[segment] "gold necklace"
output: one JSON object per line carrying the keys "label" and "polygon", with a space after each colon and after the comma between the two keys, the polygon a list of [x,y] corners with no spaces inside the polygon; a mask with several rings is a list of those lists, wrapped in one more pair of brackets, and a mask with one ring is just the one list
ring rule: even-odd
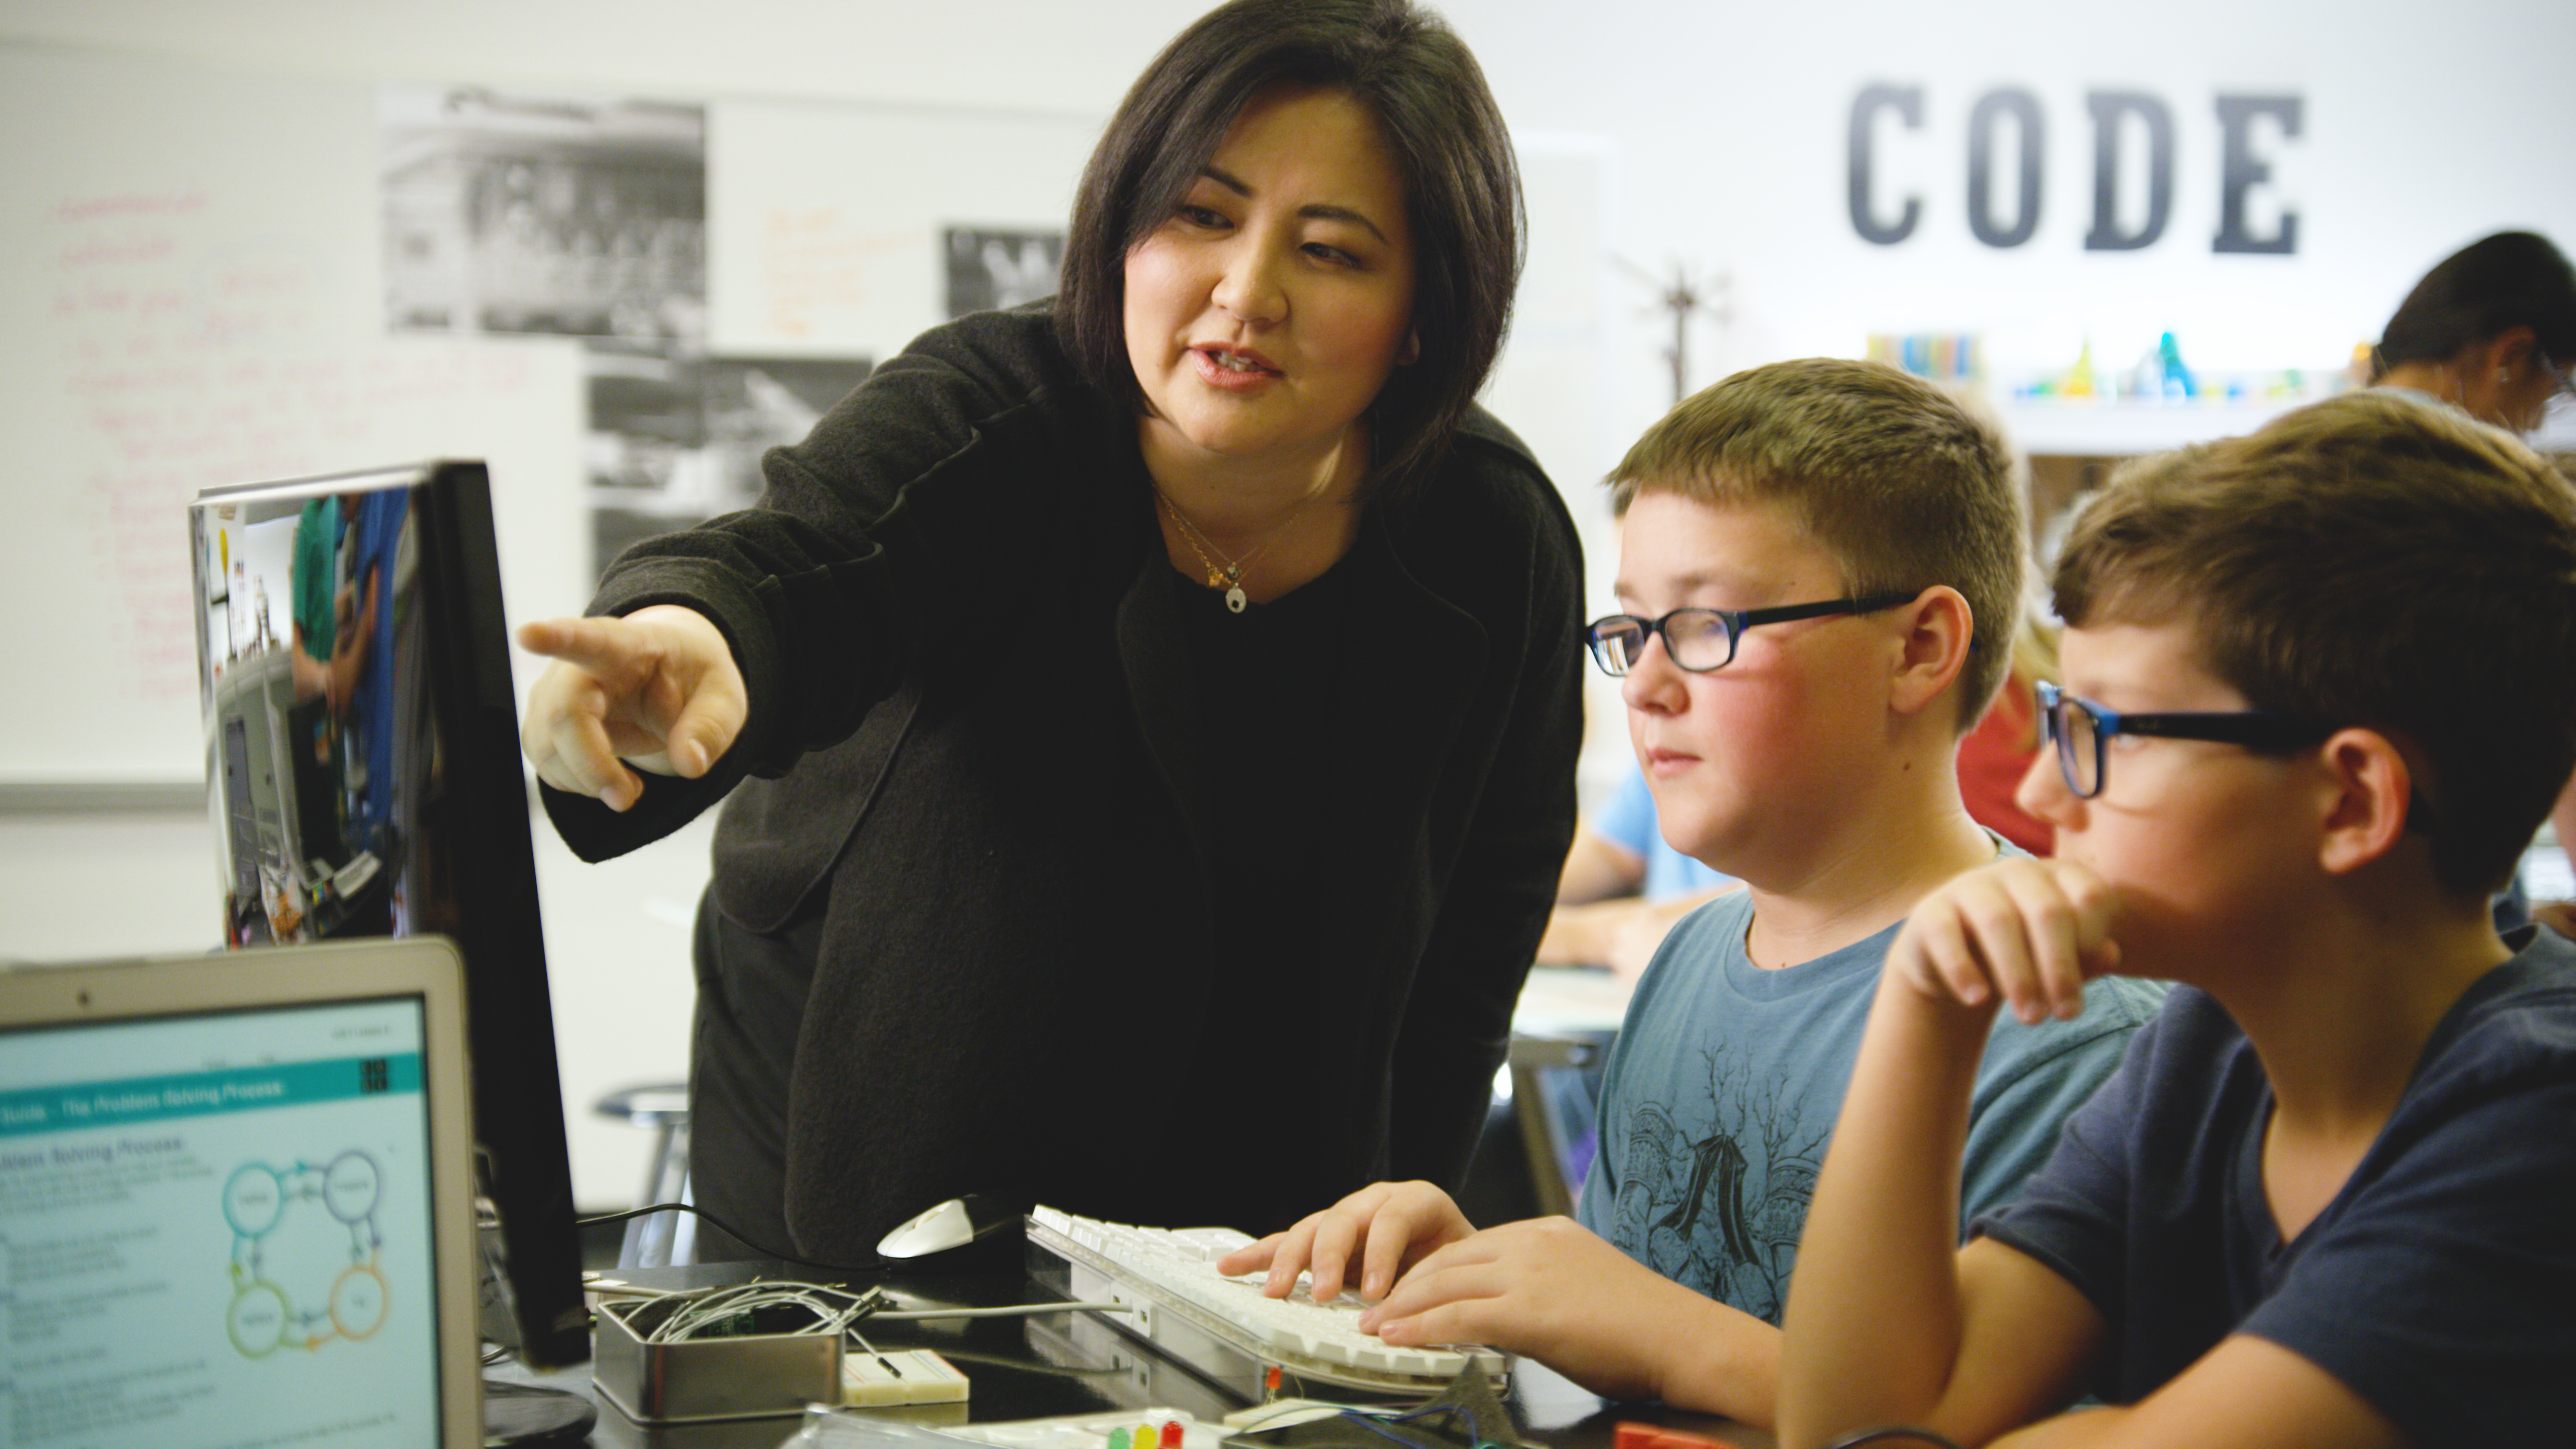
{"label": "gold necklace", "polygon": [[1309,493],[1273,526],[1261,542],[1239,559],[1227,554],[1200,530],[1158,484],[1154,487],[1157,499],[1183,531],[1185,541],[1207,570],[1206,587],[1226,589],[1225,602],[1230,612],[1241,614],[1249,602],[1241,581],[1247,567],[1274,543],[1286,526],[1329,487],[1330,476]]}

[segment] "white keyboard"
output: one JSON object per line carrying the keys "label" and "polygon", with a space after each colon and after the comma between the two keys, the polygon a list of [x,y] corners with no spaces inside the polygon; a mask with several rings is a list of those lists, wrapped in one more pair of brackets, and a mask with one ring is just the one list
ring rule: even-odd
{"label": "white keyboard", "polygon": [[1507,1365],[1501,1352],[1479,1346],[1412,1348],[1389,1345],[1353,1326],[1364,1304],[1349,1292],[1320,1305],[1307,1296],[1308,1278],[1284,1300],[1263,1295],[1261,1274],[1229,1278],[1217,1273],[1214,1260],[1254,1240],[1227,1228],[1145,1228],[1088,1220],[1039,1205],[1027,1217],[1029,1244],[1063,1259],[1069,1270],[1066,1287],[1075,1301],[1110,1301],[1130,1306],[1131,1312],[1103,1314],[1104,1320],[1177,1356],[1230,1387],[1265,1391],[1261,1380],[1270,1365],[1297,1381],[1408,1394],[1435,1394],[1472,1363],[1502,1386]]}

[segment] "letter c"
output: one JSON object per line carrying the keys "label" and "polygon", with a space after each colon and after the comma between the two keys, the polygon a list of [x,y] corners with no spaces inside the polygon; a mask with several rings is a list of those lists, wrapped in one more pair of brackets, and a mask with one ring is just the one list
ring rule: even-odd
{"label": "letter c", "polygon": [[1901,218],[1893,222],[1880,221],[1873,207],[1874,120],[1878,110],[1894,108],[1908,129],[1921,128],[1923,97],[1922,87],[1875,84],[1863,88],[1854,101],[1850,125],[1849,208],[1853,228],[1864,240],[1881,246],[1900,244],[1913,233],[1922,215],[1920,197],[1907,196]]}

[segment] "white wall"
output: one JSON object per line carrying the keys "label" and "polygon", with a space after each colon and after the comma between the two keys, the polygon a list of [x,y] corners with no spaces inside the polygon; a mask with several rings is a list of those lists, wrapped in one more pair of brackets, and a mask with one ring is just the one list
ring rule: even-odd
{"label": "white wall", "polygon": [[[2384,1],[2181,0],[2136,9],[1868,0],[1837,6],[1452,0],[1443,7],[1479,54],[1532,161],[1533,203],[1549,209],[1555,232],[1650,270],[1729,279],[1726,317],[1694,324],[1692,384],[1772,356],[1856,351],[1871,331],[1985,329],[1998,371],[2062,365],[2087,341],[2118,362],[2169,328],[2202,368],[2331,367],[2370,335],[2421,269],[2463,240],[2512,224],[2576,241],[2576,172],[2564,160],[2565,62],[2576,53],[2576,7],[2559,0],[2464,0],[2436,11]],[[352,5],[342,0],[0,0],[0,44],[195,61],[332,80],[419,80],[643,94],[929,105],[1097,120],[1200,0],[925,5],[878,0],[424,0]],[[704,827],[612,867],[578,867],[541,833],[541,864],[571,1093],[683,1072],[687,1007],[686,910],[704,873]],[[202,948],[213,938],[202,820],[194,816],[0,816],[0,957]],[[1568,308],[1535,301],[1524,316],[1522,359],[1588,325],[1607,335],[1589,378],[1526,366],[1493,399],[1507,418],[1545,413],[1550,390],[1583,389],[1586,419],[1533,440],[1576,496],[1669,401],[1664,318],[1645,285],[1605,271],[1600,297]],[[2173,218],[2164,241],[2139,253],[2085,252],[2093,144],[2082,94],[2095,86],[2151,90],[2172,106],[2179,136]],[[1976,95],[2008,83],[2037,94],[2050,130],[2039,233],[2011,251],[1977,244],[1963,224],[1966,114]],[[2300,94],[2303,136],[2267,147],[2276,169],[2261,205],[2301,214],[2295,257],[2213,256],[2219,138],[2210,100],[2219,89]],[[1922,130],[1886,136],[1879,192],[1923,198],[1922,229],[1903,246],[1874,247],[1854,234],[1845,203],[1851,103],[1860,85],[1918,82],[1927,100]],[[621,1201],[640,1175],[640,1138],[575,1118],[576,1182],[586,1204]],[[13,627],[0,657],[12,681],[42,678],[35,631]],[[35,166],[53,141],[22,133],[0,152],[0,169]],[[114,114],[65,114],[54,122],[84,136],[116,127]],[[23,502],[41,480],[11,479],[0,461],[0,495]],[[2222,409],[2178,424],[2215,431],[2243,421]],[[1608,207],[1576,223],[1562,209],[1592,206],[1606,177]],[[23,218],[0,218],[0,249],[27,235]]]}
{"label": "white wall", "polygon": [[[1985,327],[2015,360],[2071,359],[2085,336],[2126,358],[2135,337],[2173,328],[2209,367],[2340,361],[2352,342],[2372,334],[2415,275],[2459,242],[2508,224],[2576,237],[2576,188],[2562,154],[2566,58],[2576,52],[2576,8],[2556,0],[2465,0],[2434,10],[2394,0],[2189,0],[2124,10],[1996,1],[1948,5],[1866,0],[1830,7],[1632,0],[1576,8],[1541,0],[1451,0],[1441,7],[1476,50],[1515,129],[1606,136],[1622,161],[1612,247],[1657,272],[1677,262],[1734,278],[1734,321],[1701,337],[1695,383],[1765,357],[1854,348],[1869,331]],[[1024,0],[932,6],[877,0],[448,0],[348,5],[319,0],[0,0],[0,40],[205,58],[329,75],[872,101],[1101,116],[1169,34],[1205,7],[1194,0],[1067,6]],[[2151,89],[2173,105],[2180,134],[2175,218],[2165,241],[2144,253],[2083,253],[2092,146],[2081,94],[2090,87]],[[2302,94],[2305,136],[2279,149],[2276,192],[2303,212],[2297,258],[2210,257],[2218,150],[2211,96],[2219,89]],[[2042,231],[2012,252],[1978,246],[1962,226],[1965,115],[1977,94],[2009,82],[2039,93],[2051,133]],[[1844,217],[1846,135],[1853,92],[1882,79],[1924,84],[1926,129],[1887,150],[1885,187],[1922,189],[1929,211],[1916,241],[1894,249],[1861,243]],[[1639,288],[1624,355],[1625,437],[1667,402],[1658,318]]]}
{"label": "white wall", "polygon": [[[1454,0],[1446,7],[1476,47],[1515,126],[1599,130],[1616,140],[1623,164],[1615,244],[1650,266],[1679,257],[1735,276],[1738,317],[1696,382],[1752,360],[1856,348],[1868,331],[1986,328],[2011,359],[2071,361],[2084,336],[2127,354],[2169,327],[2204,367],[2342,362],[2353,342],[2372,335],[2424,267],[2466,240],[2504,226],[2532,226],[2576,244],[2576,171],[2562,154],[2564,65],[2576,51],[2576,8],[2556,0],[2474,0],[2433,9],[2385,0],[2187,0],[2136,8],[1866,0],[1835,6],[1615,3],[1572,10],[1515,0]],[[2081,250],[2091,208],[2092,133],[2081,94],[2090,87],[2153,90],[2172,106],[2179,134],[2174,219],[2160,244],[2132,254]],[[2302,94],[2304,137],[2279,148],[2275,196],[2302,212],[2296,257],[2213,257],[2219,150],[2212,96],[2219,90]],[[2006,82],[2037,91],[2050,130],[2042,226],[2030,243],[2006,252],[1977,244],[1965,229],[1966,116],[1977,95]],[[1920,192],[1927,211],[1915,239],[1890,249],[1861,242],[1847,221],[1845,155],[1853,95],[1872,81],[1918,81],[1926,89],[1925,131],[1882,144],[1882,193]]]}

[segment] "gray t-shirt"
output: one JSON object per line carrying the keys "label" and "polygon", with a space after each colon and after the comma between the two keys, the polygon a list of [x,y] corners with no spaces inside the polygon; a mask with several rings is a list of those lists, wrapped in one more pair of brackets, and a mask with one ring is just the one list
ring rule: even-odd
{"label": "gray t-shirt", "polygon": [[[1778,1323],[1818,1169],[1839,1111],[1894,926],[1827,956],[1777,971],[1753,967],[1744,950],[1752,903],[1741,891],[1714,900],[1674,926],[1639,984],[1606,1065],[1598,1119],[1600,1146],[1584,1187],[1579,1214],[1582,1223],[1658,1273],[1769,1322]],[[1964,1169],[1963,1220],[2006,1200],[2050,1154],[2061,1122],[2116,1069],[2129,1037],[2156,1012],[2164,992],[2159,984],[2112,976],[2087,984],[2085,1009],[2076,1020],[2027,1027],[1999,1012],[1974,1092]]]}

